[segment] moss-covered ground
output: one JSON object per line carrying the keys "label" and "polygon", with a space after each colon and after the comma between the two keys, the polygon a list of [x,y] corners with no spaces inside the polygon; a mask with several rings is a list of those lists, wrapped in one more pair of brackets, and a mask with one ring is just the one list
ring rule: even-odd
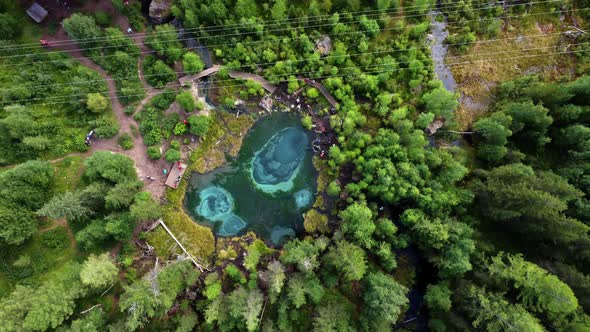
{"label": "moss-covered ground", "polygon": [[462,103],[455,116],[460,129],[467,129],[479,117],[484,113],[492,102],[493,93],[498,84],[518,76],[529,74],[540,74],[549,79],[554,79],[564,75],[573,75],[575,56],[566,54],[568,44],[573,43],[559,33],[562,31],[561,24],[554,18],[548,18],[537,22],[526,20],[509,20],[502,31],[495,38],[482,39],[475,43],[466,53],[452,54],[447,58],[447,64],[451,66],[452,72],[459,86],[458,91],[462,96]]}

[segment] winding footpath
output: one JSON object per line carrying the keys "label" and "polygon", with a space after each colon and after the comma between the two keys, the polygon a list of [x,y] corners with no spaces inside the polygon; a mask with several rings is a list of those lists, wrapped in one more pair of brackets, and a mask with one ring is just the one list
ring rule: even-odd
{"label": "winding footpath", "polygon": [[[163,174],[162,170],[170,167],[170,164],[161,159],[156,161],[150,160],[147,153],[147,148],[138,132],[138,125],[132,115],[129,116],[124,113],[124,107],[118,99],[115,80],[101,67],[81,52],[80,47],[76,44],[72,43],[64,47],[59,48],[75,58],[81,64],[86,67],[99,73],[106,83],[108,88],[108,96],[111,101],[112,110],[120,126],[119,134],[114,137],[109,139],[100,139],[93,141],[92,145],[87,153],[81,153],[71,154],[51,161],[54,162],[60,161],[69,156],[88,156],[97,151],[105,150],[123,154],[134,160],[135,164],[140,180],[144,181],[144,189],[151,192],[155,199],[162,199],[165,189],[164,183],[166,178]],[[150,86],[145,80],[143,75],[141,63],[143,59],[143,54],[149,53],[149,49],[144,43],[145,35],[138,35],[131,38],[143,52],[138,61],[138,74],[147,96],[136,105],[133,115],[138,112],[156,95],[163,92]],[[124,134],[128,134],[133,138],[134,147],[129,150],[124,150],[119,146],[118,141],[119,137]],[[47,38],[50,42],[55,41],[73,41],[69,39],[63,30],[53,38]],[[156,179],[154,180],[147,180],[146,175]]]}

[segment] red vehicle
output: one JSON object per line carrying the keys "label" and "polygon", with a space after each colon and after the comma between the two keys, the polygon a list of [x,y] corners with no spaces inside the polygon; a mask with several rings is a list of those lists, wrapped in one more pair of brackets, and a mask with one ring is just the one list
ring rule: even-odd
{"label": "red vehicle", "polygon": [[42,39],[40,41],[41,46],[44,47],[48,47],[49,45],[49,41]]}

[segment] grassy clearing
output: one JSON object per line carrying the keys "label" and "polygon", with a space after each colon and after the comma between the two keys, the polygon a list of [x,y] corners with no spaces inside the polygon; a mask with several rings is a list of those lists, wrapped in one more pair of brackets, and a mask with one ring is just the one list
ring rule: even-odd
{"label": "grassy clearing", "polygon": [[72,157],[67,157],[62,160],[58,162],[53,164],[54,168],[55,178],[55,193],[63,193],[77,188],[81,178],[83,172],[84,164],[84,157],[80,156],[70,156]]}
{"label": "grassy clearing", "polygon": [[[22,245],[17,247],[2,248],[0,255],[0,297],[9,294],[16,284],[37,285],[59,274],[60,269],[67,263],[74,259],[77,252],[75,247],[71,247],[67,237],[65,227],[55,227],[50,231],[36,233],[33,237]],[[66,237],[64,241],[64,234]]]}
{"label": "grassy clearing", "polygon": [[[551,80],[567,73],[567,69],[574,66],[574,57],[567,55],[553,53],[564,52],[569,41],[561,42],[560,27],[553,19],[548,18],[541,23],[523,22],[510,22],[507,29],[494,38],[503,40],[491,42],[478,42],[459,58],[447,58],[447,63],[451,65],[452,72],[459,86],[458,90],[463,98],[461,106],[456,113],[456,119],[460,129],[467,129],[480,116],[484,113],[491,102],[494,89],[500,83],[523,75],[540,73]],[[452,63],[472,61],[467,65],[452,65]],[[530,39],[522,36],[536,36]]]}

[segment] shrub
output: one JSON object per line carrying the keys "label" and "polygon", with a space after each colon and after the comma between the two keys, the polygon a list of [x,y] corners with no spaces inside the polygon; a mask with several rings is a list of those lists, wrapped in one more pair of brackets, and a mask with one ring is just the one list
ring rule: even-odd
{"label": "shrub", "polygon": [[135,111],[135,107],[131,106],[129,106],[124,109],[124,113],[129,116],[133,115]]}
{"label": "shrub", "polygon": [[94,13],[94,17],[97,24],[101,26],[105,27],[109,26],[112,18],[107,12],[103,11],[98,11]]}
{"label": "shrub", "polygon": [[308,115],[304,115],[301,120],[302,126],[308,130],[311,130],[313,125],[312,118]]}
{"label": "shrub", "polygon": [[110,118],[106,117],[102,117],[97,120],[89,123],[94,126],[94,131],[98,138],[109,138],[113,137],[118,133],[119,129],[119,123],[114,120]]}
{"label": "shrub", "polygon": [[159,147],[154,146],[150,146],[147,150],[148,157],[153,160],[157,160],[161,158],[161,151]]}
{"label": "shrub", "polygon": [[192,74],[197,73],[203,70],[204,69],[204,65],[199,56],[196,54],[192,52],[186,52],[188,53],[184,54],[182,62],[184,71],[188,74]]}
{"label": "shrub", "polygon": [[177,123],[174,128],[174,135],[180,136],[185,134],[187,131],[187,126],[183,123]]}
{"label": "shrub", "polygon": [[195,108],[195,100],[192,94],[188,91],[183,91],[176,96],[176,100],[184,111],[187,112],[192,112]]}
{"label": "shrub", "polygon": [[180,160],[181,159],[181,155],[179,150],[173,149],[168,149],[166,152],[165,157],[166,161],[170,162],[172,163]]}
{"label": "shrub", "polygon": [[188,118],[188,122],[190,126],[190,133],[196,135],[200,137],[204,136],[208,131],[210,126],[210,120],[208,116],[200,115],[192,115]]}
{"label": "shrub", "polygon": [[167,64],[160,60],[159,60],[152,56],[147,56],[143,62],[143,66],[146,78],[149,84],[157,88],[163,88],[167,83],[177,78],[174,72]]}
{"label": "shrub", "polygon": [[230,264],[224,269],[225,275],[235,282],[240,282],[243,277],[242,274],[236,265]]}
{"label": "shrub", "polygon": [[319,92],[316,88],[310,87],[309,86],[306,90],[306,96],[311,99],[315,99],[319,97]]}
{"label": "shrub", "polygon": [[118,140],[118,144],[125,150],[129,150],[133,148],[134,146],[133,140],[131,136],[127,133],[124,133],[124,134],[120,136]]}
{"label": "shrub", "polygon": [[174,140],[172,142],[171,140],[170,147],[177,150],[180,150],[180,143],[178,141]]}
{"label": "shrub", "polygon": [[42,242],[44,246],[53,249],[62,249],[66,248],[69,244],[69,240],[66,228],[64,227],[58,227],[47,231],[42,234]]}

